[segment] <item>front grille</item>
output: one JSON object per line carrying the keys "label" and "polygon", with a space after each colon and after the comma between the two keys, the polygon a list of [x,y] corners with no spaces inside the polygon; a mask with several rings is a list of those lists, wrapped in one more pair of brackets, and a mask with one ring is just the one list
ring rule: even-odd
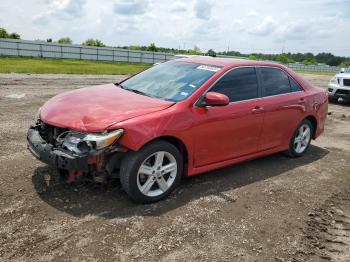
{"label": "front grille", "polygon": [[343,79],[343,85],[346,86],[350,86],[350,79]]}
{"label": "front grille", "polygon": [[340,89],[336,91],[336,94],[343,95],[350,95],[350,90],[344,90]]}
{"label": "front grille", "polygon": [[57,127],[50,125],[47,124],[41,121],[40,122],[38,126],[38,130],[40,135],[45,141],[46,142],[50,144],[54,144],[57,137],[64,132],[68,131],[68,129]]}

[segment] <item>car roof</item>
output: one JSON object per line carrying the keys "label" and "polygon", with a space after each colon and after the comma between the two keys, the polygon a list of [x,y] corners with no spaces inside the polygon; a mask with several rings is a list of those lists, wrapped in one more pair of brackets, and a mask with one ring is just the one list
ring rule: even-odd
{"label": "car roof", "polygon": [[189,62],[193,63],[209,65],[221,67],[226,67],[230,68],[240,66],[273,66],[281,68],[283,67],[283,65],[276,63],[268,61],[259,61],[244,59],[223,58],[219,57],[201,56],[192,56],[194,57],[189,57],[178,59],[175,60],[178,61]]}

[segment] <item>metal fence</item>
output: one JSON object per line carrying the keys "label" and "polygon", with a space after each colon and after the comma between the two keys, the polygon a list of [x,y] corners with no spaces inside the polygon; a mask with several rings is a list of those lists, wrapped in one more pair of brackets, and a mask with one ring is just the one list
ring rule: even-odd
{"label": "metal fence", "polygon": [[174,59],[174,54],[165,53],[129,50],[117,48],[103,47],[94,47],[78,45],[61,44],[36,41],[5,39],[0,39],[0,56],[15,57],[39,57],[43,58],[74,59],[119,62],[142,63],[151,64],[158,63]]}
{"label": "metal fence", "polygon": [[286,66],[293,70],[299,71],[303,71],[324,72],[340,72],[340,70],[341,68],[335,66],[321,65],[312,65],[294,64],[286,64]]}
{"label": "metal fence", "polygon": [[[285,64],[285,66],[286,66],[293,70],[300,71],[304,71],[323,72],[340,72],[340,67],[324,65],[307,65],[295,63],[293,64]],[[218,57],[228,58],[237,59],[243,59],[247,60],[249,58],[245,57],[230,56],[222,55],[218,55]]]}
{"label": "metal fence", "polygon": [[[176,58],[174,54],[166,53],[144,51],[120,49],[121,48],[99,47],[95,47],[76,45],[50,43],[35,41],[22,40],[4,39],[0,38],[0,56],[25,57],[38,57],[47,58],[70,59],[76,59],[102,61],[120,62],[141,63],[151,64],[164,62]],[[293,70],[306,71],[331,72],[339,72],[341,68],[321,65],[287,64],[287,66]],[[236,59],[240,57],[219,56],[223,57]]]}

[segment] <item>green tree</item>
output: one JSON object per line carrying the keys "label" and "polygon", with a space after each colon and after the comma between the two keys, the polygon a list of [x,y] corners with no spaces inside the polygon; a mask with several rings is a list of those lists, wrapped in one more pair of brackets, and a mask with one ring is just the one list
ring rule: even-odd
{"label": "green tree", "polygon": [[251,54],[252,55],[249,55],[248,59],[251,60],[257,60],[257,57],[255,55]]}
{"label": "green tree", "polygon": [[199,47],[195,46],[193,47],[195,48],[188,50],[188,54],[193,55],[201,55],[202,53]]}
{"label": "green tree", "polygon": [[106,45],[101,41],[97,39],[94,41],[96,42],[96,46],[101,47],[105,47]]}
{"label": "green tree", "polygon": [[350,67],[350,59],[349,58],[345,60],[340,64],[340,67],[346,67],[344,68]]}
{"label": "green tree", "polygon": [[283,64],[294,63],[294,60],[288,56],[289,55],[282,53],[284,54],[278,54],[275,59],[276,59],[276,61],[283,63]]}
{"label": "green tree", "polygon": [[344,59],[340,57],[336,57],[336,56],[332,58],[327,61],[327,64],[330,66],[337,66],[341,64],[344,60]]}
{"label": "green tree", "polygon": [[12,32],[14,33],[10,33],[8,36],[8,38],[13,39],[20,39],[20,35],[18,33]]}
{"label": "green tree", "polygon": [[152,43],[148,46],[147,51],[157,52],[158,50],[158,49],[154,43]]}
{"label": "green tree", "polygon": [[0,27],[0,38],[5,38],[16,39],[20,39],[20,35],[19,34],[14,32],[12,33],[8,33],[6,29]]}
{"label": "green tree", "polygon": [[90,39],[86,40],[83,44],[82,42],[82,45],[89,46],[105,47],[106,45],[102,43],[103,42],[97,39],[96,40],[92,39]]}
{"label": "green tree", "polygon": [[49,38],[45,40],[47,41],[46,42],[50,43],[54,42],[52,40],[52,38]]}
{"label": "green tree", "polygon": [[5,29],[0,27],[0,38],[7,38],[8,34],[6,30]]}
{"label": "green tree", "polygon": [[212,49],[210,49],[208,50],[206,55],[213,57],[216,57],[216,52]]}
{"label": "green tree", "polygon": [[138,45],[131,45],[126,48],[129,50],[141,50],[141,47]]}
{"label": "green tree", "polygon": [[68,37],[64,37],[60,38],[57,42],[61,44],[72,44],[73,43],[71,39]]}
{"label": "green tree", "polygon": [[317,63],[316,59],[314,58],[308,58],[310,59],[306,59],[301,62],[305,65],[316,65]]}

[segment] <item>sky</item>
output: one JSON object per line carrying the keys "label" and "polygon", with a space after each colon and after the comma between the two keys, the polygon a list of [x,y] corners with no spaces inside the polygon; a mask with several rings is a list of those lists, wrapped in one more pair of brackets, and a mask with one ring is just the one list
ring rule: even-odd
{"label": "sky", "polygon": [[16,32],[20,34],[22,39],[30,40],[51,38],[55,41],[61,37],[69,36],[77,45],[89,38],[96,38],[111,46],[138,45],[148,45],[152,43],[163,47],[187,49],[198,46],[203,52],[211,48],[217,51],[235,50],[245,53],[259,52],[266,53],[297,52],[330,52],[336,55],[350,56],[350,0],[223,0],[217,1],[211,0],[74,0],[0,0],[0,26],[11,32]]}

